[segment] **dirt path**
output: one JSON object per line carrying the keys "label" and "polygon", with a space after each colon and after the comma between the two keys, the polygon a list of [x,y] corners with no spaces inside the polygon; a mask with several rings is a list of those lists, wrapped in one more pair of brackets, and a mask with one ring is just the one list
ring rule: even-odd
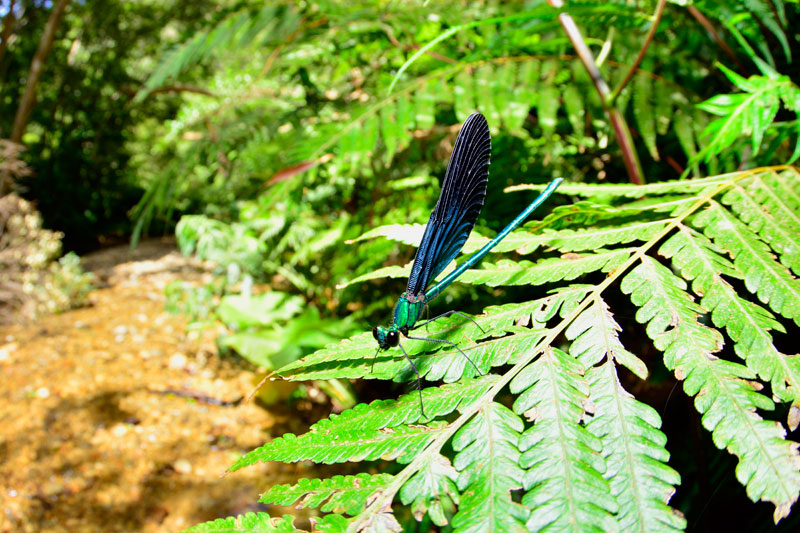
{"label": "dirt path", "polygon": [[[187,339],[181,320],[164,312],[163,286],[175,279],[199,279],[208,273],[176,253],[172,242],[147,241],[133,255],[123,246],[89,256],[85,263],[107,286],[91,293],[92,306],[45,318],[35,325],[0,328],[0,532],[176,531],[202,521],[256,509],[257,496],[272,484],[290,482],[304,476],[304,465],[260,465],[220,478],[220,474],[241,454],[263,443],[271,435],[304,430],[297,415],[270,413],[251,403],[239,402],[252,390],[252,373],[217,355],[212,337]],[[274,509],[278,516],[290,510]]]}

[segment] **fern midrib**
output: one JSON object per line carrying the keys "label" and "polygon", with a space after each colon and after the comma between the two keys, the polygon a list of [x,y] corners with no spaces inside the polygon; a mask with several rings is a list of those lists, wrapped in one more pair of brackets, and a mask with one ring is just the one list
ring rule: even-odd
{"label": "fern midrib", "polygon": [[[761,189],[763,189],[782,209],[784,215],[791,218],[796,228],[800,227],[800,217],[797,216],[792,208],[786,204],[784,200],[780,196],[775,194],[774,190],[766,185],[763,181],[756,177],[756,181]],[[752,199],[750,195],[747,195],[747,197]],[[757,208],[761,209],[760,204]]]}
{"label": "fern midrib", "polygon": [[[570,467],[572,463],[566,451],[570,444],[566,436],[566,430],[564,426],[564,421],[558,388],[558,379],[560,375],[559,369],[554,367],[553,361],[554,355],[550,349],[547,356],[543,356],[548,371],[550,375],[549,380],[551,385],[553,406],[556,413],[555,418],[558,429],[559,448],[561,457],[561,465],[566,487],[567,499],[570,511],[569,516],[573,517],[577,516],[577,508],[575,498],[573,493],[575,484],[572,479],[572,471]],[[569,520],[574,527],[573,530],[577,533],[579,532],[578,525],[575,521]],[[580,421],[574,421],[576,424]]]}
{"label": "fern midrib", "polygon": [[[771,170],[792,168],[786,165],[771,167],[761,167],[738,173],[731,173],[731,180],[720,184],[712,190],[699,198],[680,215],[672,219],[665,228],[646,243],[618,268],[612,272],[557,325],[535,345],[530,355],[521,359],[489,389],[473,403],[462,411],[461,415],[447,426],[445,430],[420,452],[418,456],[397,475],[394,482],[372,502],[368,509],[380,510],[391,503],[397,491],[419,468],[429,453],[438,453],[460,427],[475,415],[481,406],[492,400],[512,379],[560,335],[573,320],[588,307],[592,296],[602,294],[610,285],[618,280],[635,263],[641,261],[645,254],[689,216],[694,213],[714,197],[735,183],[755,174]],[[369,519],[369,513],[361,513],[348,527],[348,532],[355,532],[359,530],[359,526]]]}
{"label": "fern midrib", "polygon": [[800,204],[800,194],[795,192],[794,188],[787,184],[783,177],[777,169],[784,170],[794,168],[788,165],[785,165],[780,167],[774,167],[776,168],[770,171],[777,181],[779,181],[786,194],[791,196],[795,199],[795,203]]}
{"label": "fern midrib", "polygon": [[[790,242],[794,241],[796,237],[789,234],[787,228],[780,224],[770,212],[762,207],[740,184],[735,187],[742,194],[742,200],[748,204],[750,208],[762,214],[760,219],[776,233],[780,235],[784,240]],[[795,250],[783,251],[775,250],[779,255],[790,260],[793,256],[797,256],[800,250]],[[761,188],[767,189],[769,194],[777,201],[779,201],[771,189],[767,187],[759,179],[758,183]],[[790,215],[794,216],[796,225],[795,227],[800,227],[800,218],[797,218],[792,211],[787,209]],[[763,230],[758,232],[754,226],[750,226],[756,234],[762,234]]]}
{"label": "fern midrib", "polygon": [[498,491],[496,485],[498,479],[494,473],[495,463],[491,458],[495,458],[495,446],[493,417],[493,411],[490,404],[486,408],[486,420],[487,424],[489,459],[488,463],[490,482],[490,495],[488,505],[490,509],[490,531],[494,531],[494,519],[497,515],[497,512],[495,499]]}
{"label": "fern midrib", "polygon": [[[765,254],[771,255],[769,248],[760,250],[741,233],[733,228],[729,234],[740,243],[741,249],[746,250],[747,254],[753,262],[760,264],[763,272],[767,272],[772,279],[779,283],[781,289],[791,294],[794,301],[800,301],[800,289],[793,287],[790,282],[793,278],[786,267],[777,261],[769,262],[762,256]],[[735,216],[728,212],[727,209],[717,202],[710,200],[711,207],[719,211],[722,216],[729,222],[731,217],[738,221]],[[796,322],[800,323],[800,316],[793,316]],[[778,271],[778,268],[785,268],[785,272]],[[733,255],[735,261],[740,254]],[[755,242],[762,243],[761,239]],[[759,286],[756,290],[757,293],[761,286]],[[743,222],[743,227],[747,227]]]}

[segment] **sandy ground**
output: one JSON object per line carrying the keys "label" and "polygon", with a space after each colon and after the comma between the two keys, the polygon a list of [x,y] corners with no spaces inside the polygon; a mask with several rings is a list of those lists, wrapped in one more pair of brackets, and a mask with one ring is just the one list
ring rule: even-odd
{"label": "sandy ground", "polygon": [[[258,509],[257,496],[272,484],[293,482],[299,477],[315,477],[320,472],[307,472],[311,465],[262,464],[220,478],[220,474],[241,454],[286,431],[304,432],[307,419],[282,406],[270,411],[240,400],[253,390],[254,374],[230,358],[218,357],[211,332],[203,336],[187,336],[182,319],[164,312],[164,286],[174,279],[201,280],[209,275],[202,265],[179,256],[171,241],[148,241],[133,254],[124,246],[104,250],[87,257],[84,266],[97,274],[100,287],[90,295],[91,306],[48,317],[33,325],[0,328],[0,532],[176,531],[202,521]],[[278,517],[292,509],[270,509]]]}

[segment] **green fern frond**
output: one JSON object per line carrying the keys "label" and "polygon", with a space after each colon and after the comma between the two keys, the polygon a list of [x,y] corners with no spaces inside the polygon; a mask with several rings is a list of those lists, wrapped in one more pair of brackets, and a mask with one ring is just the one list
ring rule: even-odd
{"label": "green fern frond", "polygon": [[742,222],[721,205],[712,199],[707,209],[698,215],[693,222],[703,229],[704,233],[733,257],[735,266],[744,274],[745,284],[750,291],[756,294],[761,301],[767,304],[776,312],[800,324],[800,280],[794,278],[787,268],[776,261],[768,246]]}
{"label": "green fern frond", "polygon": [[[446,424],[434,423],[426,426],[399,426],[377,430],[356,428],[331,432],[309,433],[299,436],[286,434],[259,448],[248,453],[231,466],[231,471],[259,462],[275,461],[294,462],[306,460],[329,464],[341,462],[385,459],[406,463],[425,448],[439,434],[446,429]],[[336,444],[331,445],[332,439]]]}
{"label": "green fern frond", "polygon": [[667,505],[680,481],[680,475],[667,465],[669,454],[665,449],[666,437],[659,429],[661,421],[656,411],[649,406],[636,400],[621,385],[616,367],[610,355],[618,359],[619,348],[608,347],[616,351],[608,353],[606,362],[589,370],[586,375],[590,388],[590,399],[594,407],[593,415],[587,426],[588,431],[601,440],[607,470],[604,476],[609,482],[611,493],[616,499],[619,506],[616,518],[620,531],[682,531],[686,526],[686,521],[680,513]]}
{"label": "green fern frond", "polygon": [[293,518],[290,514],[280,518],[272,518],[266,513],[260,512],[258,513],[248,513],[234,517],[222,518],[196,525],[185,531],[193,533],[235,533],[239,532],[258,533],[293,533],[298,531],[293,524]]}
{"label": "green fern frond", "polygon": [[462,495],[460,509],[453,519],[452,524],[457,531],[495,531],[524,532],[528,510],[512,500],[511,491],[521,489],[525,472],[520,466],[520,452],[517,447],[524,426],[522,420],[508,408],[498,403],[492,403],[481,408],[475,416],[454,435],[452,443],[456,453],[454,465],[459,472],[458,485]]}
{"label": "green fern frond", "polygon": [[545,259],[537,263],[522,261],[501,260],[494,264],[486,264],[483,268],[467,271],[458,279],[462,282],[492,286],[509,285],[536,285],[565,280],[572,280],[586,273],[599,271],[608,272],[625,262],[632,253],[632,249],[605,250],[602,249],[593,254],[578,255],[562,258]]}
{"label": "green fern frond", "polygon": [[367,497],[375,491],[387,486],[394,478],[388,474],[379,474],[371,475],[364,473],[355,475],[343,476],[339,475],[329,479],[300,479],[296,485],[275,485],[262,495],[259,501],[263,503],[284,506],[295,505],[296,509],[311,508],[318,508],[324,512],[331,512],[355,515],[364,509]]}
{"label": "green fern frond", "polygon": [[800,356],[790,356],[780,353],[774,346],[770,330],[785,332],[783,327],[772,314],[758,305],[740,297],[722,275],[741,280],[745,276],[722,255],[722,251],[703,235],[685,226],[680,226],[678,232],[667,240],[659,249],[659,253],[673,261],[685,279],[693,281],[692,286],[693,292],[701,297],[700,305],[711,312],[711,317],[715,326],[725,329],[734,342],[734,350],[760,378],[771,383],[774,393],[781,401],[790,401],[795,405],[800,404]]}
{"label": "green fern frond", "polygon": [[585,409],[589,395],[589,386],[583,375],[585,370],[577,360],[559,349],[548,349],[533,363],[528,366],[511,381],[510,390],[519,396],[514,403],[514,411],[523,415],[534,424],[522,434],[518,446],[522,454],[520,464],[525,470],[524,487],[527,492],[521,501],[531,512],[526,524],[528,530],[572,528],[583,531],[617,531],[614,515],[618,510],[618,506],[603,475],[607,469],[601,453],[603,444],[581,424],[586,414]]}

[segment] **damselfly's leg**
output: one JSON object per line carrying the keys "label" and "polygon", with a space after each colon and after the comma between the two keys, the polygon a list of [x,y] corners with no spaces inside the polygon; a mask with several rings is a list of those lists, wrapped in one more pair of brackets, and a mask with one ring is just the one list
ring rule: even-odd
{"label": "damselfly's leg", "polygon": [[459,351],[465,358],[474,368],[479,375],[484,375],[478,368],[471,359],[467,356],[465,352],[458,347],[454,342],[442,339],[406,336],[406,338],[414,340],[427,341],[433,342],[444,343],[450,345]]}
{"label": "damselfly's leg", "polygon": [[371,375],[374,371],[374,365],[378,355],[380,351],[380,348],[378,348],[373,358],[372,357],[372,362],[370,371]]}
{"label": "damselfly's leg", "polygon": [[427,418],[424,412],[421,390],[421,378],[417,368],[402,346],[399,342],[398,345],[405,357],[408,361],[411,367],[415,373],[417,377],[417,382],[420,402],[420,406],[421,412],[423,418]]}
{"label": "damselfly's leg", "polygon": [[474,324],[484,333],[486,332],[473,318],[466,314],[455,310],[451,310],[421,323],[415,325],[412,329],[413,330],[426,325],[440,318],[445,318],[455,314],[469,320]]}

